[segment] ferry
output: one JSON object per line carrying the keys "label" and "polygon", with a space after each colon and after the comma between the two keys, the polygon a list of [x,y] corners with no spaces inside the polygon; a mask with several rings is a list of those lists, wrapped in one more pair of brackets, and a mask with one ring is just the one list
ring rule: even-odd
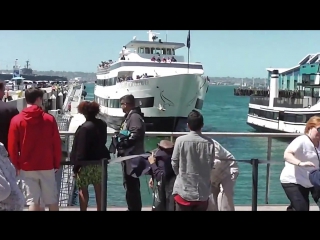
{"label": "ferry", "polygon": [[320,53],[315,54],[309,54],[299,62],[297,66],[288,69],[278,68],[267,68],[270,77],[269,84],[269,91],[262,95],[255,94],[250,96],[249,110],[247,117],[247,124],[258,131],[269,132],[302,133],[304,133],[305,124],[313,115],[320,115],[320,90]]}
{"label": "ferry", "polygon": [[123,47],[119,54],[119,58],[114,62],[111,60],[103,62],[98,66],[97,73],[97,79],[94,91],[94,100],[101,105],[101,118],[106,121],[109,127],[118,131],[124,115],[120,105],[120,98],[125,95],[130,94],[134,95],[136,102],[136,106],[139,106],[144,114],[147,131],[161,131],[165,132],[180,131],[186,131],[186,120],[189,113],[194,109],[201,111],[209,85],[209,78],[203,76],[204,72],[202,64],[197,62],[186,62],[182,56],[176,54],[177,50],[185,47],[185,43],[171,42],[164,42],[157,36],[158,34],[149,29],[148,34],[149,37],[148,41],[138,40],[135,38]]}

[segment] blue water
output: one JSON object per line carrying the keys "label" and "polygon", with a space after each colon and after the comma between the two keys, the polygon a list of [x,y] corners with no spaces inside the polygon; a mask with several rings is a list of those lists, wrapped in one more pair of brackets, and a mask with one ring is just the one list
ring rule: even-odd
{"label": "blue water", "polygon": [[[248,108],[249,98],[245,97],[233,96],[233,86],[210,86],[204,105],[202,112],[204,116],[205,124],[204,131],[217,132],[255,132],[246,123]],[[234,155],[238,160],[248,160],[254,158],[265,160],[267,159],[267,138],[230,138],[222,137],[216,139]],[[126,206],[125,197],[122,181],[121,166],[116,164],[109,167],[108,191],[108,206]],[[236,183],[235,194],[235,204],[251,204],[251,165],[239,162],[240,174]],[[280,185],[279,178],[283,165],[271,165],[271,176],[270,185],[269,204],[287,204],[288,202]],[[259,165],[259,181],[258,204],[264,204],[266,188],[266,165]],[[274,139],[272,142],[272,154],[271,159],[278,162],[282,162],[283,152],[288,143]],[[142,197],[144,206],[150,206],[152,202],[152,197],[147,185],[148,178],[143,176],[140,180]],[[159,139],[146,138],[146,150],[154,149]],[[93,99],[93,84],[87,84],[88,100]],[[95,205],[93,189],[90,187],[91,196],[89,205]]]}

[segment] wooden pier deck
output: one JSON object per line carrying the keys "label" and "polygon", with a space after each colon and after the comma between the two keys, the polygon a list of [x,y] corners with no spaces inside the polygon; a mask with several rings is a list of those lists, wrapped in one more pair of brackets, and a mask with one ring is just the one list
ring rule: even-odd
{"label": "wooden pier deck", "polygon": [[[286,211],[287,205],[259,205],[258,207],[258,211]],[[236,206],[236,211],[251,211],[251,206],[237,205]],[[75,207],[62,207],[61,206],[60,211],[79,211],[79,207],[77,206],[73,206]],[[108,206],[107,211],[125,211],[128,209],[124,207],[109,207]],[[310,211],[319,211],[319,207],[315,205],[311,205],[310,207]],[[151,211],[151,207],[143,207],[142,211]],[[96,211],[96,208],[94,207],[90,207],[89,206],[88,211]],[[27,208],[25,208],[25,211],[27,211]]]}

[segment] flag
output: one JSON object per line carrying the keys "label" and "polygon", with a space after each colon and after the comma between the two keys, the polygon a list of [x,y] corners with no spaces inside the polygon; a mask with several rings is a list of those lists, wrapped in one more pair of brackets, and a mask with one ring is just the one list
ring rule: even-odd
{"label": "flag", "polygon": [[190,29],[188,32],[187,42],[187,46],[189,50],[190,48]]}

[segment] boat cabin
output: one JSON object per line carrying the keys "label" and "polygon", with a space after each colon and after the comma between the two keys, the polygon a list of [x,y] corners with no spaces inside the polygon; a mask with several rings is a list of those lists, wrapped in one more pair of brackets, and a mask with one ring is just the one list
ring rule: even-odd
{"label": "boat cabin", "polygon": [[[134,53],[138,54],[141,58],[145,58],[149,60],[150,60],[154,57],[156,58],[160,57],[161,61],[164,57],[167,60],[175,59],[178,62],[183,62],[185,57],[181,56],[177,56],[176,54],[176,50],[181,48],[185,46],[185,44],[183,43],[169,42],[162,42],[161,40],[158,42],[143,41],[133,40],[124,46],[124,49],[120,52],[120,56],[124,55],[125,56],[129,55],[130,53]],[[124,59],[119,59],[122,60]]]}

